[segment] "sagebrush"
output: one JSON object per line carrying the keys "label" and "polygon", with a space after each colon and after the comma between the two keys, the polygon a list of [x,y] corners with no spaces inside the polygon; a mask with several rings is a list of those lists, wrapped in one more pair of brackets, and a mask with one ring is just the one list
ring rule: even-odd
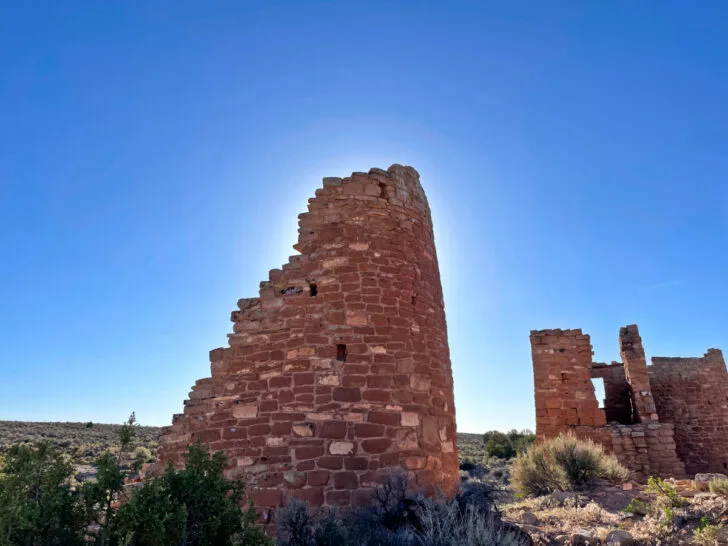
{"label": "sagebrush", "polygon": [[605,480],[616,483],[626,480],[629,472],[617,461],[616,457],[605,453],[603,447],[587,439],[579,439],[572,435],[561,435],[541,444],[531,446],[526,453],[519,456],[512,467],[511,476],[512,481],[521,495],[539,496],[559,490],[564,491],[577,491],[585,489],[597,480]]}
{"label": "sagebrush", "polygon": [[346,516],[312,509],[302,502],[294,501],[276,513],[278,546],[467,546],[522,545],[529,544],[530,538],[518,528],[503,521],[495,503],[498,492],[488,485],[476,482],[465,485],[460,493],[453,498],[443,497],[430,498],[409,490],[406,473],[391,471],[375,491],[370,505],[350,512]]}

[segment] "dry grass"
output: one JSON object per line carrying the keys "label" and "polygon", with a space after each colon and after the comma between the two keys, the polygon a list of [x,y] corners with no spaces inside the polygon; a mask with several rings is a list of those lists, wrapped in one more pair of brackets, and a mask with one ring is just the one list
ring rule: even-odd
{"label": "dry grass", "polygon": [[724,497],[728,497],[728,479],[717,479],[709,482],[709,488],[710,492],[716,494],[720,495]]}

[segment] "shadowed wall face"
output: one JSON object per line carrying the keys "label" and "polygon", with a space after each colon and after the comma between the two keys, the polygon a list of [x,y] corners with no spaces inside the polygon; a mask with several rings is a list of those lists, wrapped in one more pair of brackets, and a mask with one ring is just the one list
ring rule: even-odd
{"label": "shadowed wall face", "polygon": [[228,454],[228,476],[243,476],[253,488],[256,507],[274,507],[292,497],[317,505],[344,506],[366,502],[388,467],[407,468],[413,485],[452,491],[459,481],[452,377],[443,299],[429,207],[416,170],[395,164],[387,170],[375,169],[346,178],[327,178],[299,219],[298,255],[260,284],[259,297],[240,300],[231,318],[234,324],[228,347],[211,351],[211,377],[197,381],[184,408],[160,440],[160,460],[181,466],[187,445],[198,440]]}
{"label": "shadowed wall face", "polygon": [[630,387],[625,375],[624,366],[620,363],[605,364],[599,363],[593,363],[591,370],[591,378],[603,378],[605,394],[604,407],[607,422],[616,422],[622,424],[632,424],[635,422],[633,412]]}
{"label": "shadowed wall face", "polygon": [[638,423],[659,421],[650,385],[647,362],[640,335],[636,325],[621,327],[619,336],[620,352],[622,358],[626,380],[630,388],[634,422]]}
{"label": "shadowed wall face", "polygon": [[703,358],[674,358],[654,357],[649,368],[650,380],[658,413],[661,420],[674,423],[678,454],[685,462],[689,473],[708,472],[728,473],[728,375],[721,350],[709,349]]}

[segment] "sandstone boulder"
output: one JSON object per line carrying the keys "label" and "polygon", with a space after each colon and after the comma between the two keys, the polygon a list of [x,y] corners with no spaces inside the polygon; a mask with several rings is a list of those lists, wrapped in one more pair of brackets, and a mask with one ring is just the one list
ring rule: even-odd
{"label": "sandstone boulder", "polygon": [[724,480],[728,479],[727,475],[716,473],[701,473],[695,475],[694,483],[695,485],[695,489],[699,491],[709,491],[709,483],[714,480]]}
{"label": "sandstone boulder", "polygon": [[634,542],[632,535],[628,532],[623,530],[614,530],[609,533],[606,538],[606,546],[632,546]]}

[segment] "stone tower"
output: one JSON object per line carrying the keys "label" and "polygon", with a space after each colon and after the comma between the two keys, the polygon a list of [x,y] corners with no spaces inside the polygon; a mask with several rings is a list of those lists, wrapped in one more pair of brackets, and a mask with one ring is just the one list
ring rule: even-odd
{"label": "stone tower", "polygon": [[298,253],[281,268],[270,271],[269,280],[260,284],[259,297],[238,300],[238,309],[232,313],[233,333],[228,335],[229,346],[210,351],[211,377],[196,381],[181,413],[176,415],[160,439],[160,461],[182,467],[187,446],[198,440],[228,454],[228,475],[244,477],[253,490],[254,503],[260,508],[277,506],[294,497],[315,505],[342,506],[364,503],[388,467],[407,468],[413,485],[452,491],[459,481],[453,387],[443,299],[429,206],[415,169],[395,164],[386,171],[377,168],[345,178],[326,178],[299,219]]}

